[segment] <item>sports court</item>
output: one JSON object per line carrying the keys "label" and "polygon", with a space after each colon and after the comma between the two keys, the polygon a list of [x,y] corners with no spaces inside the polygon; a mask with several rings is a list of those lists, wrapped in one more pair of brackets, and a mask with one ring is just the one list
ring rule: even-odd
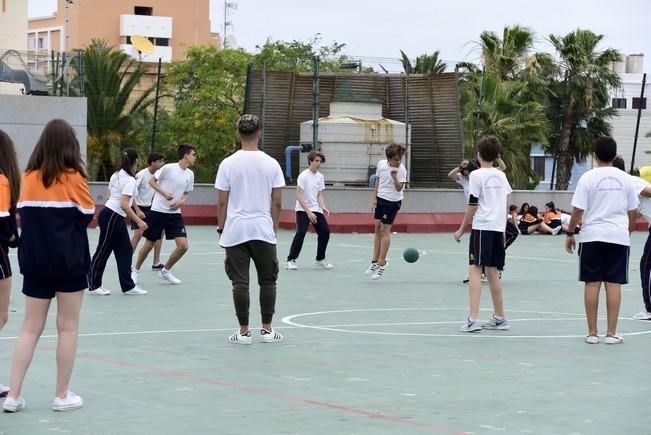
{"label": "sports court", "polygon": [[[632,234],[630,285],[624,286],[619,331],[627,342],[613,346],[584,344],[583,285],[577,281],[577,258],[564,252],[564,236],[520,236],[507,252],[507,267],[503,278],[505,307],[513,329],[467,334],[457,332],[467,313],[467,289],[461,282],[467,275],[467,237],[458,245],[450,234],[394,234],[386,274],[377,282],[364,275],[372,243],[371,234],[332,234],[327,257],[336,267],[328,272],[311,268],[317,237],[308,234],[296,271],[280,271],[275,327],[286,336],[283,343],[265,344],[254,341],[251,346],[232,345],[226,340],[236,327],[229,282],[223,271],[224,252],[218,247],[214,226],[188,227],[190,250],[173,271],[184,283],[173,287],[143,267],[139,284],[150,292],[147,296],[120,296],[114,262],[110,260],[104,283],[114,294],[84,298],[79,353],[70,389],[84,397],[83,409],[66,413],[51,412],[55,378],[55,326],[52,316],[28,374],[23,394],[28,404],[24,412],[0,415],[0,434],[332,434],[629,434],[650,432],[648,367],[651,354],[651,322],[629,320],[642,306],[637,265],[646,235],[640,232]],[[12,259],[16,274],[9,322],[0,335],[0,381],[7,383],[13,345],[22,320],[21,279],[14,254]],[[282,266],[294,232],[281,231],[278,251]],[[399,257],[407,246],[421,250],[420,261],[409,265]],[[482,320],[491,315],[488,285],[483,284]],[[257,290],[252,292],[252,327],[259,325]],[[92,253],[100,230],[90,229]],[[166,255],[173,245],[166,243],[162,249]],[[605,318],[599,318],[600,329],[605,331]]]}

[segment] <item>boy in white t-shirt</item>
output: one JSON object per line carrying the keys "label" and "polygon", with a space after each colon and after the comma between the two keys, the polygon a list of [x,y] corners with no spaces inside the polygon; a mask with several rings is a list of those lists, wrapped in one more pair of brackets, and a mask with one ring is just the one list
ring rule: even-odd
{"label": "boy in white t-shirt", "polygon": [[372,275],[372,279],[377,280],[383,276],[386,266],[386,257],[389,249],[391,238],[391,228],[401,207],[404,187],[407,181],[407,171],[401,161],[406,152],[406,148],[399,144],[391,144],[385,150],[386,160],[379,161],[377,166],[373,196],[372,208],[374,212],[375,226],[372,261],[365,273]]}
{"label": "boy in white t-shirt", "polygon": [[[480,168],[470,173],[468,206],[461,225],[454,235],[455,240],[459,242],[468,224],[472,223],[472,230],[469,243],[469,315],[466,322],[460,328],[460,332],[478,332],[483,329],[498,330],[510,330],[510,325],[504,314],[501,282],[498,275],[498,270],[503,270],[505,258],[505,240],[504,235],[507,217],[507,197],[512,191],[504,173],[492,164],[498,158],[501,146],[499,140],[493,136],[486,136],[481,138],[477,144],[477,154]],[[494,313],[490,320],[481,325],[478,318],[481,290],[481,274],[484,269],[490,287]]]}
{"label": "boy in white t-shirt", "polygon": [[285,184],[283,173],[277,161],[257,148],[262,134],[259,118],[250,114],[240,116],[237,125],[237,136],[242,145],[242,149],[220,162],[214,187],[218,190],[218,218],[220,238],[220,246],[225,248],[225,272],[231,281],[234,306],[240,329],[229,337],[230,343],[247,345],[252,343],[251,333],[249,329],[249,310],[250,306],[249,283],[250,263],[253,259],[258,276],[261,319],[261,341],[267,343],[280,342],[284,337],[272,328],[272,320],[275,312],[278,263],[276,246],[282,195],[282,188]]}
{"label": "boy in white t-shirt", "polygon": [[291,245],[285,268],[289,270],[298,270],[296,260],[299,256],[303,245],[304,239],[310,223],[312,224],[317,234],[317,252],[314,264],[315,267],[328,270],[333,267],[325,258],[326,251],[330,235],[330,229],[326,218],[330,211],[326,208],[323,193],[325,188],[324,177],[319,171],[321,164],[325,163],[325,155],[319,151],[312,150],[308,155],[309,167],[298,176],[297,185],[295,210],[296,214],[296,232]]}
{"label": "boy in white t-shirt", "polygon": [[[135,175],[136,185],[136,194],[134,202],[143,214],[141,217],[146,220],[148,215],[150,214],[154,193],[155,192],[148,182],[154,175],[165,163],[163,154],[156,152],[150,152],[148,156],[148,166],[140,171]],[[131,227],[133,234],[131,239],[132,249],[135,253],[138,244],[145,230],[140,228],[132,220]],[[160,254],[162,242],[162,238],[154,243],[154,254],[152,270],[160,270],[164,267],[160,260]]]}
{"label": "boy in white t-shirt", "polygon": [[183,256],[189,248],[185,225],[181,212],[181,208],[188,200],[194,184],[194,174],[189,168],[196,162],[196,152],[194,146],[189,144],[179,144],[177,151],[179,162],[164,165],[149,181],[150,185],[155,191],[150,214],[147,219],[149,227],[142,235],[147,239],[140,251],[132,275],[137,282],[139,270],[155,243],[162,238],[163,232],[168,240],[174,240],[176,245],[164,266],[159,272],[159,276],[171,284],[177,285],[182,282],[171,273],[171,269]]}
{"label": "boy in white t-shirt", "polygon": [[584,282],[584,300],[588,330],[585,342],[589,344],[597,344],[599,340],[597,328],[597,318],[600,286],[603,281],[606,290],[607,322],[606,344],[618,344],[624,341],[616,332],[621,300],[621,284],[628,284],[628,261],[630,250],[630,233],[634,228],[639,200],[629,175],[612,166],[617,152],[617,143],[610,137],[600,137],[595,141],[594,154],[597,166],[583,174],[579,180],[571,202],[573,209],[565,244],[567,252],[572,254],[576,246],[575,229],[578,222],[582,220],[580,236],[582,241],[579,246],[580,270],[579,280]]}

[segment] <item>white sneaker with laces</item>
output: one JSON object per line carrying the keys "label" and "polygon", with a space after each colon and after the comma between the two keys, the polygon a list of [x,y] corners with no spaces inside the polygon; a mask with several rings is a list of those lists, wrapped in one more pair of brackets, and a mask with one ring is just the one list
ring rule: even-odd
{"label": "white sneaker with laces", "polygon": [[599,337],[595,335],[589,335],[585,337],[585,343],[590,344],[598,344],[599,342]]}
{"label": "white sneaker with laces", "polygon": [[633,316],[632,315],[632,319],[637,320],[651,320],[651,312],[645,311],[647,310],[643,310]]}
{"label": "white sneaker with laces", "polygon": [[624,340],[622,337],[618,336],[611,335],[607,335],[604,340],[605,344],[611,345],[616,344],[620,344],[624,342]]}
{"label": "white sneaker with laces", "polygon": [[87,291],[88,294],[93,295],[101,295],[99,296],[110,295],[111,293],[111,291],[105,288],[101,287],[98,288],[93,290],[88,289],[90,290]]}
{"label": "white sneaker with laces", "polygon": [[372,277],[373,280],[377,280],[381,278],[385,271],[385,269],[388,263],[385,263],[385,265],[378,265],[373,274]]}
{"label": "white sneaker with laces", "polygon": [[240,334],[239,330],[229,337],[229,342],[236,344],[247,345],[253,344],[252,343],[251,333],[252,332],[248,331],[244,334]]}
{"label": "white sneaker with laces", "polygon": [[137,285],[135,287],[125,292],[122,293],[125,295],[146,295],[148,292]]}
{"label": "white sneaker with laces", "polygon": [[138,283],[139,271],[134,268],[132,268],[131,274],[131,278],[135,285],[136,284]]}
{"label": "white sneaker with laces", "polygon": [[286,270],[298,270],[298,267],[295,260],[290,260],[286,262],[285,267]]}
{"label": "white sneaker with laces", "polygon": [[10,396],[7,396],[4,402],[3,407],[4,412],[16,412],[20,411],[24,409],[26,405],[26,403],[23,397],[14,398]]}
{"label": "white sneaker with laces", "polygon": [[273,329],[270,331],[264,328],[262,328],[260,334],[261,332],[261,338],[262,342],[267,343],[279,342],[283,340],[283,336],[279,333]]}
{"label": "white sneaker with laces", "polygon": [[182,284],[181,283],[182,281],[176,278],[169,270],[164,269],[159,272],[159,276],[163,279],[174,285]]}
{"label": "white sneaker with laces", "polygon": [[315,268],[321,269],[328,270],[333,268],[333,265],[329,263],[328,263],[326,259],[322,259],[324,260],[315,260],[314,265]]}
{"label": "white sneaker with laces", "polygon": [[67,391],[64,398],[55,397],[52,407],[53,411],[67,411],[77,409],[82,407],[83,401],[81,397],[70,391]]}
{"label": "white sneaker with laces", "polygon": [[377,262],[371,262],[369,266],[365,272],[366,275],[373,274],[379,266]]}

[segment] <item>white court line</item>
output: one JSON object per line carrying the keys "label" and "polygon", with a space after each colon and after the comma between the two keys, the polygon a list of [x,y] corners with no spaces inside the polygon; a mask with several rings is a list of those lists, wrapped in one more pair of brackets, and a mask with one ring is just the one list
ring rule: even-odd
{"label": "white court line", "polygon": [[[453,337],[468,336],[479,336],[489,338],[507,339],[570,338],[583,338],[584,334],[578,335],[512,335],[510,331],[498,331],[496,335],[491,333],[485,334],[480,334],[476,333],[472,334],[459,332],[452,334],[419,333],[399,332],[375,331],[340,329],[343,327],[356,327],[373,326],[373,324],[331,325],[308,325],[299,323],[294,321],[295,318],[327,314],[363,312],[404,311],[426,310],[441,311],[467,311],[467,308],[460,309],[448,307],[434,307],[428,308],[424,307],[422,308],[393,308],[371,309],[355,309],[326,311],[297,314],[283,317],[281,321],[286,324],[293,326],[311,329],[324,330],[337,332],[376,335],[397,336]],[[546,319],[549,320],[569,321],[572,320],[585,320],[584,314],[571,313],[519,310],[509,310],[509,312],[522,313],[544,314],[572,316],[577,316],[570,319],[556,318]],[[642,331],[623,333],[620,332],[619,335],[626,336],[649,334],[651,330],[646,331]],[[510,322],[533,321],[537,321],[541,319],[532,318],[515,319],[509,318]],[[432,322],[428,324],[438,324],[463,323],[458,321],[454,322]],[[630,320],[636,322],[640,321],[627,318],[619,318],[619,320]],[[388,326],[398,326],[404,324],[398,323],[385,325]],[[493,312],[491,309],[483,309],[479,311]],[[403,325],[410,325],[406,323]]]}

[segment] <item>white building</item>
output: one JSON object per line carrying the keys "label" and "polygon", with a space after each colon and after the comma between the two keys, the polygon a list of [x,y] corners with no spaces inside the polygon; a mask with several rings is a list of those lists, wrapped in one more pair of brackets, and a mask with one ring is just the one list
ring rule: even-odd
{"label": "white building", "polygon": [[12,49],[24,52],[27,48],[27,41],[25,36],[27,32],[27,25],[28,9],[26,0],[2,0],[0,3],[0,49]]}

